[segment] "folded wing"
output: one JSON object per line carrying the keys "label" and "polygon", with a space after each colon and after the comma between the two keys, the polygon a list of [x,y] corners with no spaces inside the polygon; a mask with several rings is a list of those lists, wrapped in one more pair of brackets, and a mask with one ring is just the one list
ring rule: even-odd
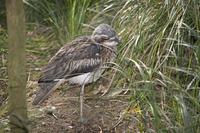
{"label": "folded wing", "polygon": [[87,37],[82,37],[75,40],[69,44],[61,48],[52,58],[49,62],[47,66],[43,69],[43,73],[41,77],[38,82],[40,87],[39,91],[36,94],[36,96],[33,102],[34,105],[38,104],[45,100],[51,93],[54,90],[62,83],[65,81],[62,79],[67,79],[71,77],[94,71],[94,70],[99,68],[102,62],[102,61],[99,55],[100,55],[101,48],[100,45],[93,41],[90,37],[86,36]]}

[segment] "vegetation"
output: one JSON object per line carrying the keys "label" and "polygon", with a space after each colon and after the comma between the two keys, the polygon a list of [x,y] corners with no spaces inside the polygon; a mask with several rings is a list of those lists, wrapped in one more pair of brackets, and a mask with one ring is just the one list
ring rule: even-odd
{"label": "vegetation", "polygon": [[83,24],[89,22],[90,14],[89,16],[90,12],[88,9],[89,8],[97,2],[96,0],[80,0],[82,1],[77,0],[73,0],[65,1],[67,0],[56,1],[48,0],[44,1],[36,0],[31,0],[27,1],[24,2],[27,6],[27,17],[29,21],[29,22],[33,22],[33,24],[38,26],[41,27],[43,32],[40,31],[40,33],[44,33],[45,32],[47,37],[53,39],[51,40],[55,40],[55,39],[59,41],[59,43],[63,43],[68,39],[73,39],[73,38],[82,34]]}
{"label": "vegetation", "polygon": [[198,123],[200,119],[199,113],[200,109],[199,94],[199,47],[200,49],[199,40],[199,30],[200,18],[199,14],[200,2],[195,0],[183,1],[173,1],[157,2],[153,1],[126,1],[122,9],[118,13],[115,20],[117,26],[121,27],[121,36],[124,42],[122,46],[122,50],[117,67],[122,73],[121,75],[124,75],[124,80],[120,74],[115,77],[115,81],[113,85],[121,89],[125,82],[128,81],[125,88],[131,90],[132,94],[130,101],[131,106],[139,106],[141,110],[141,117],[143,121],[142,130],[147,129],[147,121],[150,120],[153,125],[153,129],[159,132],[163,132],[167,130],[173,132],[199,132],[199,127]]}
{"label": "vegetation", "polygon": [[[126,0],[122,1],[116,0],[101,1],[85,0],[62,0],[58,2],[35,0],[25,0],[28,31],[27,48],[27,52],[38,56],[40,59],[34,62],[29,61],[29,66],[39,67],[47,61],[64,42],[69,41],[77,36],[89,33],[93,26],[103,22],[111,24],[117,30],[122,41],[119,49],[117,61],[113,65],[113,71],[109,73],[113,76],[109,97],[114,97],[128,92],[129,101],[129,105],[123,115],[123,119],[134,119],[138,121],[136,125],[137,129],[142,132],[154,131],[157,132],[200,132],[200,128],[199,124],[200,120],[200,58],[200,0],[147,0]],[[0,38],[4,38],[0,42],[0,51],[1,55],[5,55],[7,50],[4,44],[7,37],[5,31],[5,26],[1,24],[3,26],[0,30]],[[33,78],[37,78],[37,72],[33,72]],[[49,50],[44,53],[44,48]]]}

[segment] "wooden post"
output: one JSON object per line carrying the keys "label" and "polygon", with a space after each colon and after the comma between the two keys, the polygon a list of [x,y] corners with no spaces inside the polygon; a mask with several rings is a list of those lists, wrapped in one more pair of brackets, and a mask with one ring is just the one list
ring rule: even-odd
{"label": "wooden post", "polygon": [[23,1],[21,0],[6,0],[6,10],[7,18],[8,40],[8,74],[9,82],[8,80],[9,92],[9,107],[10,121],[11,133],[21,133],[28,132],[28,128],[27,123],[28,122],[27,115],[26,94],[26,74],[25,43],[25,18],[24,14]]}

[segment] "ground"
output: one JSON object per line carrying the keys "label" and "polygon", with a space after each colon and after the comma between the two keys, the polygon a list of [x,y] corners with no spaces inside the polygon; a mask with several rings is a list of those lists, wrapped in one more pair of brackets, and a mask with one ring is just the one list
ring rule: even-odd
{"label": "ground", "polygon": [[[72,86],[67,89],[68,84],[65,84],[51,94],[49,98],[44,102],[40,105],[34,106],[31,104],[35,95],[36,90],[38,89],[36,81],[27,81],[27,88],[29,91],[27,95],[28,99],[27,104],[28,102],[28,114],[30,122],[31,132],[34,133],[67,133],[113,133],[134,132],[138,132],[137,124],[137,120],[135,116],[135,112],[131,112],[126,109],[129,105],[129,101],[128,103],[129,96],[124,94],[113,97],[113,96],[106,95],[102,96],[102,93],[96,94],[95,87],[97,86],[90,85],[86,86],[86,90],[84,98],[85,99],[84,104],[84,121],[82,124],[80,121],[79,104],[80,106],[79,99],[79,86]],[[5,117],[1,118],[0,127],[4,126],[3,132],[9,132],[8,119],[7,115],[2,115]],[[2,101],[6,101],[1,95]],[[6,105],[3,102],[2,105]]]}
{"label": "ground", "polygon": [[[37,80],[37,76],[40,70],[35,69],[33,73],[29,73],[29,77],[27,83],[27,94],[28,114],[31,128],[31,132],[36,133],[52,133],[56,132],[60,133],[64,132],[75,133],[118,133],[127,132],[138,131],[137,124],[138,124],[135,115],[135,111],[128,111],[129,103],[129,95],[123,93],[118,95],[113,96],[108,94],[102,95],[103,93],[99,92],[100,87],[102,91],[102,87],[105,84],[101,78],[97,83],[88,85],[85,87],[84,106],[84,121],[82,124],[80,121],[79,104],[80,106],[79,100],[80,86],[71,86],[66,83],[63,85],[50,95],[50,96],[45,102],[40,105],[34,106],[32,104],[33,99],[38,88]],[[8,96],[5,90],[7,90],[7,80],[1,80],[0,83],[1,87],[0,100],[1,109],[0,116],[4,116],[0,120],[0,132],[9,132],[8,121],[7,104]]]}
{"label": "ground", "polygon": [[66,132],[73,133],[114,133],[119,133],[131,131],[135,131],[134,126],[135,121],[124,117],[125,110],[128,106],[128,100],[126,95],[123,95],[113,98],[105,96],[101,96],[100,94],[90,94],[95,91],[91,90],[91,86],[87,86],[86,89],[89,88],[90,92],[86,91],[84,106],[84,122],[82,123],[80,122],[79,105],[79,87],[73,87],[67,90],[63,93],[61,89],[59,89],[52,94],[45,102],[38,106],[32,106],[31,104],[32,98],[34,95],[30,97],[29,102],[29,111],[32,122],[32,132],[35,133],[55,132],[62,133]]}

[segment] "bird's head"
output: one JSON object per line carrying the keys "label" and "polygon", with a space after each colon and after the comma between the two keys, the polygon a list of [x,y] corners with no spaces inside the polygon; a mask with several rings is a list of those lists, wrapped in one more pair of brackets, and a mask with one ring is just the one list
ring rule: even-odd
{"label": "bird's head", "polygon": [[106,24],[99,24],[101,25],[97,26],[93,32],[92,37],[96,42],[110,47],[113,47],[120,43],[120,41],[115,31],[110,25]]}

